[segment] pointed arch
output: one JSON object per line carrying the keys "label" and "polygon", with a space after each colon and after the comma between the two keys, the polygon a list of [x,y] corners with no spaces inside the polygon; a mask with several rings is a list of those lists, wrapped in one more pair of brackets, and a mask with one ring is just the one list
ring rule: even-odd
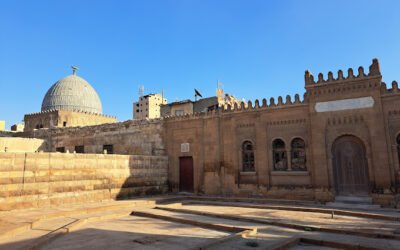
{"label": "pointed arch", "polygon": [[254,151],[254,147],[252,142],[248,140],[247,140],[242,143],[242,171],[245,172],[255,172],[255,162]]}
{"label": "pointed arch", "polygon": [[272,144],[273,152],[273,169],[276,171],[284,171],[288,170],[287,159],[287,155],[286,151],[285,142],[281,139],[275,139]]}

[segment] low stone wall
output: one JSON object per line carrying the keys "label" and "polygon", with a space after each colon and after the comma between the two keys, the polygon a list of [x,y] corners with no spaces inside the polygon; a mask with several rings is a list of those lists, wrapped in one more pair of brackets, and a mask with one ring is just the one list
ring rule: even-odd
{"label": "low stone wall", "polygon": [[0,137],[0,152],[31,152],[46,151],[48,150],[48,146],[46,141],[42,139],[27,138],[7,137]]}
{"label": "low stone wall", "polygon": [[8,131],[0,131],[0,137],[12,137],[14,134],[14,132]]}
{"label": "low stone wall", "polygon": [[46,153],[0,153],[0,210],[9,210],[36,207],[52,206],[68,203],[77,203],[115,199],[121,199],[134,196],[163,193],[167,191],[167,178],[168,158],[164,156],[146,156],[83,154]]}

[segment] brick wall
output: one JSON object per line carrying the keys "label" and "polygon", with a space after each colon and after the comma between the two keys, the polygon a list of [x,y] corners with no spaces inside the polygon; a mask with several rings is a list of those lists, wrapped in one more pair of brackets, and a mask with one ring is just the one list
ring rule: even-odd
{"label": "brick wall", "polygon": [[77,203],[125,198],[132,196],[163,193],[167,191],[167,176],[168,158],[164,156],[145,156],[85,154],[41,153],[0,153],[0,211],[25,208],[51,206],[66,203]]}

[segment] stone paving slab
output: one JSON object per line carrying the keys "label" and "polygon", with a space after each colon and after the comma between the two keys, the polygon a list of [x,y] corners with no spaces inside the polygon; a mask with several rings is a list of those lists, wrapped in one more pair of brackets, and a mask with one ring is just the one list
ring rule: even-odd
{"label": "stone paving slab", "polygon": [[[10,238],[15,238],[16,235],[29,231],[37,225],[45,221],[66,217],[84,218],[91,214],[97,217],[96,213],[103,213],[109,211],[115,211],[121,209],[127,208],[126,214],[129,214],[133,207],[154,207],[156,203],[161,202],[164,200],[173,199],[177,198],[174,196],[154,196],[156,197],[139,198],[132,200],[125,200],[117,201],[113,200],[98,202],[94,202],[82,204],[64,204],[57,207],[38,208],[7,211],[0,211],[0,243],[5,242]],[[36,233],[32,233],[35,237],[40,234]],[[57,225],[59,224],[55,223],[53,224]]]}
{"label": "stone paving slab", "polygon": [[[233,239],[230,241],[221,242],[220,244],[213,246],[209,249],[271,249],[271,247],[290,239],[294,237],[307,237],[319,240],[345,242],[348,244],[362,244],[368,247],[379,249],[400,249],[400,241],[396,240],[370,238],[358,236],[319,232],[308,232],[306,231],[267,225],[258,223],[246,222],[238,220],[232,220],[220,218],[214,218],[202,215],[187,214],[176,211],[169,211],[154,209],[146,209],[147,212],[165,216],[169,216],[173,218],[178,218],[203,222],[212,223],[218,225],[242,227],[250,227],[248,228],[256,227],[258,232],[254,235],[250,235]],[[258,248],[251,247],[245,244],[250,241],[255,241],[259,244]]]}
{"label": "stone paving slab", "polygon": [[323,213],[328,214],[341,215],[346,215],[356,217],[362,217],[376,219],[394,221],[400,221],[400,210],[396,209],[367,210],[348,209],[344,209],[324,207],[314,206],[312,207],[303,205],[303,206],[282,205],[272,204],[264,204],[241,202],[212,201],[196,200],[183,200],[182,203],[186,205],[195,204],[202,205],[211,205],[233,207],[256,208],[262,209],[281,210],[289,211],[308,212]]}
{"label": "stone paving slab", "polygon": [[[68,232],[79,229],[79,227],[88,222],[111,219],[118,217],[129,215],[133,207],[153,207],[158,203],[168,202],[166,200],[181,198],[178,196],[167,196],[142,197],[131,200],[123,200],[117,201],[113,200],[98,202],[93,202],[82,204],[64,204],[57,207],[50,207],[4,211],[0,211],[0,249],[9,250],[8,244],[13,244],[13,249],[26,249],[35,245],[45,237],[45,241],[54,236],[59,236],[53,232],[51,237],[47,236],[51,232],[59,227],[64,231]],[[75,222],[70,224],[71,220]]]}
{"label": "stone paving slab", "polygon": [[[313,207],[308,205],[273,204],[277,209],[261,203],[225,202],[221,205],[201,203],[184,205],[177,203],[166,205],[155,205],[175,201],[185,201],[185,196],[163,196],[122,201],[112,201],[71,205],[67,204],[58,207],[0,212],[0,250],[17,249],[53,249],[48,247],[53,246],[59,249],[59,242],[66,242],[65,237],[69,237],[79,247],[78,243],[85,245],[89,249],[155,249],[160,246],[169,249],[184,249],[207,245],[217,239],[225,239],[215,246],[209,245],[212,249],[258,249],[244,245],[249,240],[257,241],[265,249],[290,238],[301,236],[329,240],[333,239],[350,243],[359,242],[384,249],[400,249],[400,241],[387,239],[377,239],[351,235],[337,234],[324,232],[304,231],[307,226],[327,226],[338,230],[355,229],[368,232],[392,233],[400,229],[400,222],[344,215],[335,215],[333,220],[329,214],[318,212],[319,206],[312,212]],[[258,228],[258,235],[243,236],[193,225],[185,225],[181,223],[152,219],[136,224],[137,219],[131,221],[129,215],[132,210],[149,212],[160,215],[216,225],[246,228]],[[199,212],[207,212],[237,217],[258,219],[260,223],[230,219],[218,218],[211,216],[192,214],[176,211],[166,211],[158,209],[151,209],[157,206],[168,208],[188,209]],[[301,230],[270,225],[262,222],[262,220],[286,223],[301,223]],[[110,248],[101,248],[95,239],[103,241],[102,236],[111,241],[116,240],[118,244],[111,246],[107,242],[103,243]],[[165,223],[170,224],[168,232],[161,230],[153,237],[151,230]],[[374,213],[386,216],[398,215],[393,211],[382,210]],[[194,228],[193,235],[189,229],[184,234],[180,236],[181,231],[176,231],[181,225],[187,228]],[[133,244],[125,241],[133,235],[141,235]],[[295,209],[284,210],[285,207],[300,207],[299,211]],[[122,220],[123,222],[120,229],[117,224]],[[182,243],[185,239],[189,244]],[[305,206],[307,211],[301,211]],[[140,229],[145,232],[140,234]]]}
{"label": "stone paving slab", "polygon": [[98,221],[108,220],[117,218],[127,216],[131,213],[131,207],[123,208],[89,214],[82,214],[78,216],[68,217],[70,216],[50,219],[41,220],[34,224],[31,228],[12,237],[4,238],[0,242],[0,250],[9,250],[11,245],[13,249],[38,249],[38,245],[45,245],[55,237],[59,237],[61,232],[63,234],[78,230],[86,224]]}
{"label": "stone paving slab", "polygon": [[338,215],[334,215],[333,220],[330,214],[295,211],[289,211],[268,209],[248,208],[244,207],[226,206],[188,205],[183,207],[183,209],[187,209],[199,212],[209,212],[217,214],[238,216],[246,218],[252,218],[266,221],[267,222],[279,222],[290,223],[304,226],[305,227],[309,227],[313,226],[345,230],[356,230],[377,233],[386,233],[391,234],[395,231],[400,228],[400,221],[391,221]]}
{"label": "stone paving slab", "polygon": [[202,245],[212,240],[220,238],[229,235],[229,233],[218,231],[205,229],[193,226],[176,223],[150,218],[145,218],[132,216],[128,216],[117,219],[87,224],[79,230],[63,236],[42,247],[43,250],[50,249],[64,250],[77,249],[104,249],[108,250],[113,249],[169,249],[174,250],[195,248],[198,245]]}

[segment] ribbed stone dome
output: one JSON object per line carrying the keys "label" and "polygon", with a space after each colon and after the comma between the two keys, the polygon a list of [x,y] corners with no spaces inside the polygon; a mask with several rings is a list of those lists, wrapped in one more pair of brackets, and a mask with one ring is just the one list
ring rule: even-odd
{"label": "ribbed stone dome", "polygon": [[42,104],[41,111],[58,110],[79,111],[95,113],[102,114],[102,105],[100,99],[98,95],[94,89],[87,81],[80,77],[74,74],[72,74],[58,81],[54,84],[51,87],[47,92],[43,100]]}

